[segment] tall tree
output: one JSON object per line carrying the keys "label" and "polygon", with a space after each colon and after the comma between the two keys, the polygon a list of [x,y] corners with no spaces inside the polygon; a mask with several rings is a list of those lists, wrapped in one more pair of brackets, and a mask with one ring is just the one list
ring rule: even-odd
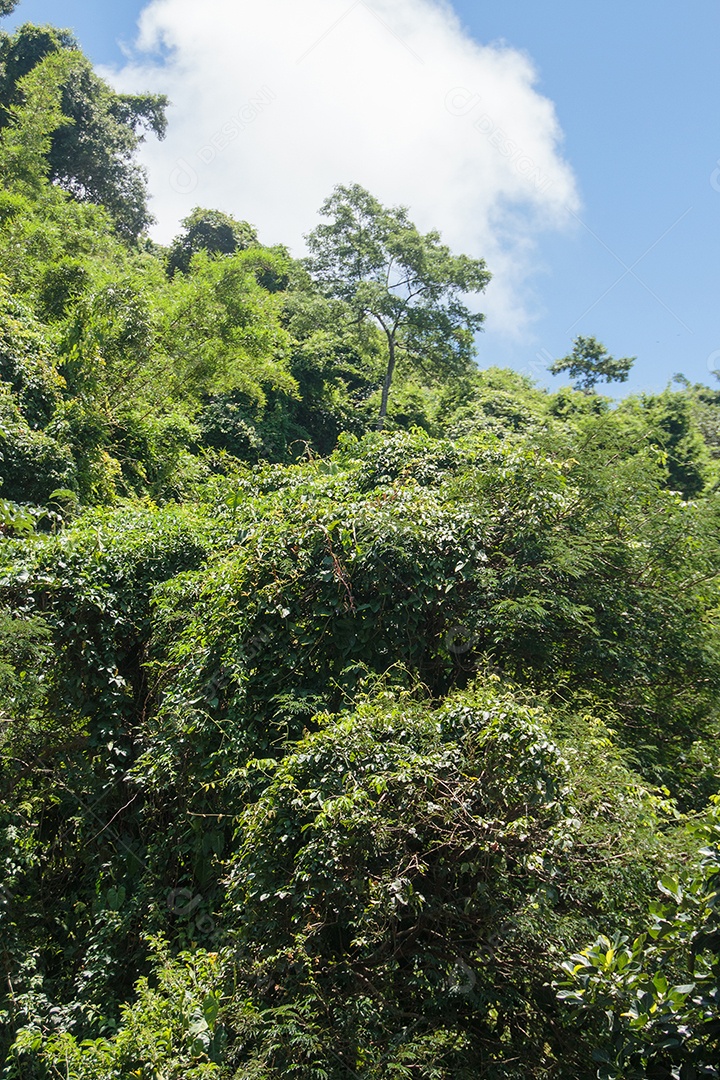
{"label": "tall tree", "polygon": [[119,233],[127,240],[135,240],[153,220],[149,213],[145,171],[135,160],[137,149],[149,131],[163,139],[165,132],[167,98],[162,95],[119,95],[93,71],[91,63],[80,51],[71,33],[51,27],[26,24],[12,34],[0,33],[0,130],[15,123],[15,111],[26,103],[23,80],[49,56],[57,53],[71,54],[74,60],[67,68],[61,87],[61,109],[66,121],[53,132],[47,156],[49,178],[79,200],[103,204],[112,216]]}
{"label": "tall tree", "polygon": [[471,311],[462,300],[463,294],[483,292],[491,277],[483,260],[452,254],[435,231],[423,235],[410,220],[405,207],[386,208],[360,185],[338,186],[319,211],[331,221],[318,226],[307,238],[311,255],[308,264],[311,273],[326,295],[345,300],[358,324],[369,318],[381,328],[387,343],[388,355],[377,427],[383,428],[398,356],[403,355],[427,376],[436,377],[466,371],[475,353],[474,333],[480,330],[485,316]]}
{"label": "tall tree", "polygon": [[613,382],[626,382],[636,357],[615,359],[607,351],[604,345],[592,337],[579,336],[574,339],[572,352],[564,357],[554,361],[548,369],[554,376],[567,370],[576,389],[588,394],[592,393],[598,381]]}
{"label": "tall tree", "polygon": [[147,180],[145,170],[135,159],[137,150],[149,131],[163,139],[166,129],[165,108],[168,100],[162,95],[118,95],[95,74],[89,61],[83,56],[74,66],[64,87],[62,103],[63,111],[73,123],[60,127],[54,136],[50,154],[50,176],[78,200],[100,203],[110,212],[121,235],[130,240],[135,239],[154,221],[148,209]]}

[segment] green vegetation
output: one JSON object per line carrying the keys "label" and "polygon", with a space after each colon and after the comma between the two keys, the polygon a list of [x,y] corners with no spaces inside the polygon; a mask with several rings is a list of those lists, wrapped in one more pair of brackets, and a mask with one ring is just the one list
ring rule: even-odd
{"label": "green vegetation", "polygon": [[332,218],[331,224],[318,226],[309,236],[311,273],[327,295],[346,300],[358,324],[370,318],[380,326],[387,345],[387,362],[377,426],[383,428],[387,414],[388,400],[399,353],[406,355],[427,377],[467,373],[473,353],[473,332],[481,328],[484,316],[472,313],[460,300],[463,293],[483,291],[491,278],[483,261],[452,255],[435,231],[423,237],[409,220],[405,208],[385,209],[366,191],[358,185],[348,188],[339,186],[321,209],[323,216]]}
{"label": "green vegetation", "polygon": [[560,374],[566,371],[575,382],[575,388],[585,393],[592,393],[599,381],[610,382],[614,381],[623,382],[627,380],[635,358],[616,359],[609,355],[604,346],[593,337],[578,336],[573,343],[573,349],[570,354],[553,362],[548,369],[554,374]]}
{"label": "green vegetation", "polygon": [[65,31],[27,26],[0,38],[0,477],[0,1076],[5,1080],[347,1080],[547,1080],[720,1078],[719,777],[720,605],[720,391],[679,378],[663,393],[611,401],[595,392],[599,378],[624,381],[631,366],[586,337],[553,369],[568,370],[577,385],[548,393],[518,373],[473,365],[473,336],[483,318],[464,304],[490,280],[483,262],[456,255],[359,187],[335,189],[303,262],[262,243],[251,224],[197,207],[167,249],[148,240],[144,181],[133,156],[142,129],[164,132],[163,99],[119,97],[101,82]]}

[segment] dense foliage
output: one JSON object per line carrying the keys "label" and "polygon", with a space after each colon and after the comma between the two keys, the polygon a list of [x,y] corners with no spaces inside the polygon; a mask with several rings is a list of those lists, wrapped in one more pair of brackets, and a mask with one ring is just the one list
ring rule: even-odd
{"label": "dense foliage", "polygon": [[148,240],[144,183],[133,156],[143,129],[164,132],[163,100],[118,96],[96,76],[66,31],[28,26],[0,38],[0,839],[0,1075],[6,1080],[276,1080],[436,1080],[689,1079],[720,1076],[718,741],[720,673],[720,390],[677,380],[662,393],[611,401],[594,390],[599,379],[625,380],[631,360],[614,360],[595,338],[581,338],[555,367],[578,384],[548,393],[520,374],[471,363],[480,317],[463,300],[490,279],[484,263],[451,254],[435,233],[420,235],[403,209],[386,210],[360,187],[338,188],[325,205],[306,263],[265,245],[248,222],[197,207],[167,249]]}

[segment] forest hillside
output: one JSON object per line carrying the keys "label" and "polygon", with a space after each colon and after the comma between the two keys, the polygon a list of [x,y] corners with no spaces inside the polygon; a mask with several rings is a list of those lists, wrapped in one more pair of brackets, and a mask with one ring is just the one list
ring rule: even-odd
{"label": "forest hillside", "polygon": [[720,389],[677,379],[662,393],[604,397],[605,383],[626,380],[633,358],[613,358],[595,338],[577,338],[552,368],[571,384],[550,392],[482,355],[482,301],[493,267],[447,249],[438,233],[421,234],[403,207],[385,207],[359,185],[335,188],[308,229],[308,259],[265,245],[251,223],[198,206],[167,248],[154,244],[139,142],[165,134],[165,98],[118,94],[98,76],[67,30],[29,25],[0,36],[0,1070],[2,1080],[348,1080],[720,1078],[720,759]]}

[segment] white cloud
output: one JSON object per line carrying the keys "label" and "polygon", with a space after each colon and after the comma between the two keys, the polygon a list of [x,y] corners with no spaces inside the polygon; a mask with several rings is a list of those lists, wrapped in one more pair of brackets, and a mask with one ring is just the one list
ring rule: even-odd
{"label": "white cloud", "polygon": [[171,97],[170,130],[164,143],[149,142],[142,152],[149,171],[158,239],[167,241],[177,230],[179,220],[197,205],[222,209],[255,224],[264,243],[286,243],[296,255],[303,252],[302,236],[316,224],[318,207],[337,183],[361,183],[386,204],[406,204],[421,229],[439,228],[453,249],[485,257],[495,278],[480,306],[488,313],[488,329],[523,335],[528,323],[526,278],[532,269],[535,239],[542,230],[567,225],[567,206],[578,207],[573,173],[560,154],[561,133],[552,103],[536,91],[533,65],[526,55],[503,45],[482,46],[465,35],[449,4],[436,0],[236,0],[153,0],[142,14],[137,55],[110,78],[119,89],[164,91]]}

